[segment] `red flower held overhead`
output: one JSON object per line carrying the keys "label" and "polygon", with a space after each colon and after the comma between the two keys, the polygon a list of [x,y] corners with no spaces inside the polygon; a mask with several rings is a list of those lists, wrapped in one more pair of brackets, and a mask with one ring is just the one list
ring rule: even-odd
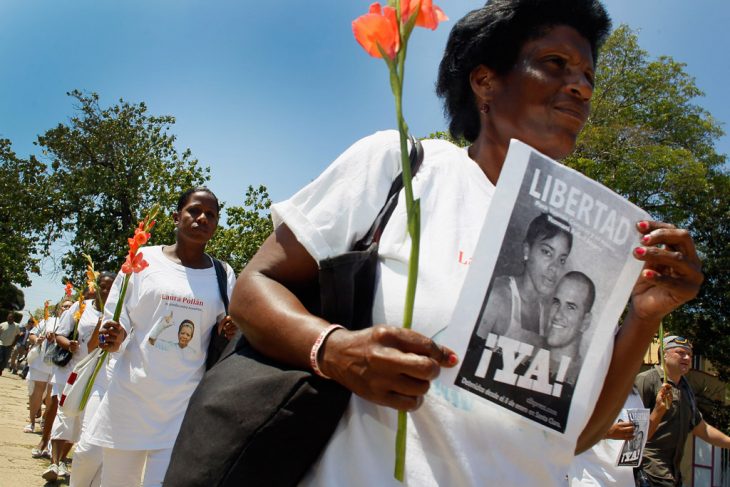
{"label": "red flower held overhead", "polygon": [[366,51],[370,55],[377,58],[382,58],[381,50],[389,59],[394,59],[400,47],[400,37],[397,19],[395,10],[391,7],[385,7],[381,9],[381,5],[377,1],[370,6],[368,13],[359,17],[352,22],[353,33],[357,41]]}
{"label": "red flower held overhead", "polygon": [[404,23],[408,21],[413,13],[418,7],[420,2],[420,10],[418,10],[418,16],[416,20],[416,25],[433,30],[437,28],[439,23],[449,19],[441,8],[433,4],[432,0],[402,0],[402,18]]}
{"label": "red flower held overhead", "polygon": [[65,286],[65,295],[69,297],[72,295],[73,287],[72,283],[69,280]]}
{"label": "red flower held overhead", "polygon": [[143,259],[143,255],[141,252],[135,254],[130,251],[121,269],[124,274],[136,273],[140,272],[149,266],[148,262]]}

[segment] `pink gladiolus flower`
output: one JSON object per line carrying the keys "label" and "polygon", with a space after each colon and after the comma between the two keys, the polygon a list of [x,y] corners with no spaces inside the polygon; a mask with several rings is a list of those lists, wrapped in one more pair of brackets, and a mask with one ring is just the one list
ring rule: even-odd
{"label": "pink gladiolus flower", "polygon": [[136,273],[140,272],[150,265],[143,258],[142,252],[134,254],[131,251],[127,256],[126,260],[121,269],[124,274]]}
{"label": "pink gladiolus flower", "polygon": [[369,9],[369,13],[363,15],[359,17],[352,22],[353,33],[357,41],[366,51],[370,55],[377,58],[382,58],[380,48],[388,58],[394,59],[400,47],[400,35],[395,10],[391,7],[387,7],[382,8],[378,2],[374,2]]}
{"label": "pink gladiolus flower", "polygon": [[416,26],[427,28],[432,30],[436,29],[439,23],[449,19],[440,7],[433,4],[432,0],[404,0],[401,5],[403,22],[407,22],[420,3],[420,8],[416,22]]}

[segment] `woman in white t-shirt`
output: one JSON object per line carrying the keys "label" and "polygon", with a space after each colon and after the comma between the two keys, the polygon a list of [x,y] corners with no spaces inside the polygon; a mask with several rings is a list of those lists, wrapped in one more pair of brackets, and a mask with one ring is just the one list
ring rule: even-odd
{"label": "woman in white t-shirt", "polygon": [[[72,340],[72,333],[77,321],[77,314],[79,310],[79,302],[75,303],[63,316],[56,331],[55,340],[58,346],[73,352],[71,360],[64,367],[54,366],[53,371],[56,380],[53,386],[53,395],[59,401],[68,377],[76,365],[98,345],[98,334],[102,313],[95,299],[87,299],[84,304],[84,310],[78,319],[76,338]],[[81,416],[67,416],[62,409],[58,408],[51,433],[51,463],[43,473],[43,478],[50,481],[54,481],[59,477],[67,477],[69,473],[67,456],[73,444],[79,440],[81,432]],[[114,273],[102,272],[99,278],[99,291],[102,302],[106,299],[115,277]],[[79,461],[79,455],[73,455],[77,465]]]}
{"label": "woman in white t-shirt", "polygon": [[27,378],[31,385],[31,389],[29,401],[30,424],[26,427],[25,431],[34,429],[34,416],[42,403],[46,390],[49,389],[49,399],[44,413],[41,437],[36,448],[32,449],[31,456],[37,459],[44,456],[51,457],[47,452],[50,439],[51,429],[56,415],[58,400],[52,396],[49,386],[52,382],[53,376],[53,365],[46,362],[45,357],[48,346],[55,341],[55,333],[65,312],[74,304],[70,299],[64,299],[55,306],[53,316],[43,320],[30,332],[29,341],[40,349],[40,356],[29,365],[29,373]]}
{"label": "woman in white t-shirt", "polygon": [[[292,291],[316,284],[319,260],[344,252],[368,230],[401,168],[397,133],[381,132],[357,142],[311,183],[288,200],[272,206],[275,229],[238,278],[230,311],[254,347],[271,358],[300,367],[319,371],[355,393],[328,446],[302,481],[302,485],[351,486],[392,485],[397,410],[409,410],[405,481],[410,485],[565,485],[565,474],[576,449],[583,450],[601,438],[621,407],[661,317],[696,294],[702,277],[694,245],[687,233],[660,222],[638,221],[636,258],[647,263],[632,294],[632,303],[613,347],[607,345],[598,362],[607,379],[590,387],[596,402],[570,419],[569,433],[559,438],[522,427],[502,407],[472,404],[467,397],[433,382],[441,367],[456,365],[458,356],[433,341],[450,318],[500,173],[511,138],[519,139],[555,159],[563,158],[571,152],[589,113],[597,48],[608,33],[610,22],[602,6],[593,0],[494,0],[455,23],[440,67],[437,91],[444,98],[452,135],[472,143],[466,150],[442,140],[423,140],[425,159],[413,179],[414,198],[420,198],[421,214],[420,263],[412,331],[401,328],[410,242],[402,203],[397,206],[381,237],[372,320],[382,325],[359,331],[330,328],[332,324],[309,313]],[[681,252],[683,259],[670,259],[674,252]],[[318,354],[309,355],[326,338]]]}
{"label": "woman in white t-shirt", "polygon": [[[202,187],[183,192],[173,215],[177,242],[168,246],[143,247],[139,250],[150,266],[131,276],[119,322],[110,321],[118,300],[123,273],[117,277],[105,306],[105,321],[100,332],[100,347],[115,352],[124,341],[124,350],[120,352],[106,393],[89,425],[88,443],[103,447],[102,483],[105,487],[139,485],[142,481],[144,486],[161,485],[188,401],[204,372],[207,352],[213,330],[230,336],[235,330],[235,326],[225,312],[212,259],[205,252],[206,245],[216,231],[219,215],[219,201],[209,189]],[[177,344],[188,338],[179,339],[178,332],[189,328],[188,322],[194,324],[195,330],[183,347]],[[231,267],[225,264],[227,291],[230,295],[235,278]],[[157,347],[155,343],[174,342],[175,346]]]}

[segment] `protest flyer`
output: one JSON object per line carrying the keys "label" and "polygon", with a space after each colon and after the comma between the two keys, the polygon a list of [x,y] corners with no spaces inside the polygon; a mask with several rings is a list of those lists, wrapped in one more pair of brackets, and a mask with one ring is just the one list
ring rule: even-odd
{"label": "protest flyer", "polygon": [[624,441],[615,464],[620,467],[638,467],[641,463],[644,448],[647,441],[650,414],[649,409],[641,408],[631,408],[625,410],[625,415],[622,413],[620,420],[632,422],[634,426],[634,434],[632,438]]}
{"label": "protest flyer", "polygon": [[480,401],[506,410],[523,419],[525,424],[534,425],[547,431],[565,434],[573,411],[577,409],[583,418],[595,402],[596,384],[603,384],[606,370],[597,360],[611,350],[618,321],[643,264],[632,256],[632,251],[640,242],[635,222],[648,218],[647,213],[598,183],[560,164],[519,141],[512,140],[492,203],[487,213],[472,262],[453,315],[441,341],[456,351],[463,360],[455,368],[442,370],[442,382],[471,394]]}

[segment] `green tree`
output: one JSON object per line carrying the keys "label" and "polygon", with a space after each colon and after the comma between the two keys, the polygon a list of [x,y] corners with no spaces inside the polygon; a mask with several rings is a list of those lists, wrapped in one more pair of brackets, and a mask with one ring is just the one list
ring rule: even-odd
{"label": "green tree", "polygon": [[4,236],[0,240],[0,307],[8,308],[22,305],[23,295],[16,286],[30,286],[32,273],[39,273],[39,261],[38,254],[41,249],[42,232],[49,215],[49,208],[52,195],[47,184],[46,166],[31,156],[28,160],[18,158],[12,149],[10,140],[0,138],[0,235]]}
{"label": "green tree", "polygon": [[38,137],[37,145],[41,147],[52,168],[49,181],[54,196],[53,217],[48,220],[48,240],[67,239],[67,249],[61,261],[64,271],[77,285],[83,282],[85,265],[81,252],[89,254],[99,270],[115,270],[119,268],[127,251],[127,239],[137,221],[142,219],[153,205],[159,204],[162,210],[150,244],[173,242],[173,224],[165,216],[175,209],[178,195],[187,188],[202,184],[209,179],[209,167],[201,168],[189,149],[179,153],[175,147],[175,136],[169,132],[175,117],[150,115],[144,103],[133,104],[120,99],[117,104],[102,108],[97,94],[73,91],[67,94],[75,100],[75,115],[66,123],[61,123]]}
{"label": "green tree", "polygon": [[706,280],[697,299],[682,307],[665,320],[667,330],[693,338],[697,352],[711,359],[724,379],[730,379],[730,367],[725,358],[730,342],[730,296],[727,283],[730,278],[730,253],[727,246],[730,211],[730,176],[724,166],[726,157],[715,150],[715,143],[723,132],[718,122],[695,101],[704,94],[685,70],[686,66],[665,55],[653,60],[639,47],[636,34],[624,25],[613,32],[603,49],[599,61],[590,119],[579,139],[576,151],[564,162],[618,192],[659,219],[690,230],[703,263]]}
{"label": "green tree", "polygon": [[243,206],[233,206],[226,209],[226,226],[221,226],[207,248],[210,253],[216,257],[229,263],[237,274],[241,271],[271,232],[273,227],[269,211],[271,203],[266,187],[261,185],[257,188],[248,186]]}

